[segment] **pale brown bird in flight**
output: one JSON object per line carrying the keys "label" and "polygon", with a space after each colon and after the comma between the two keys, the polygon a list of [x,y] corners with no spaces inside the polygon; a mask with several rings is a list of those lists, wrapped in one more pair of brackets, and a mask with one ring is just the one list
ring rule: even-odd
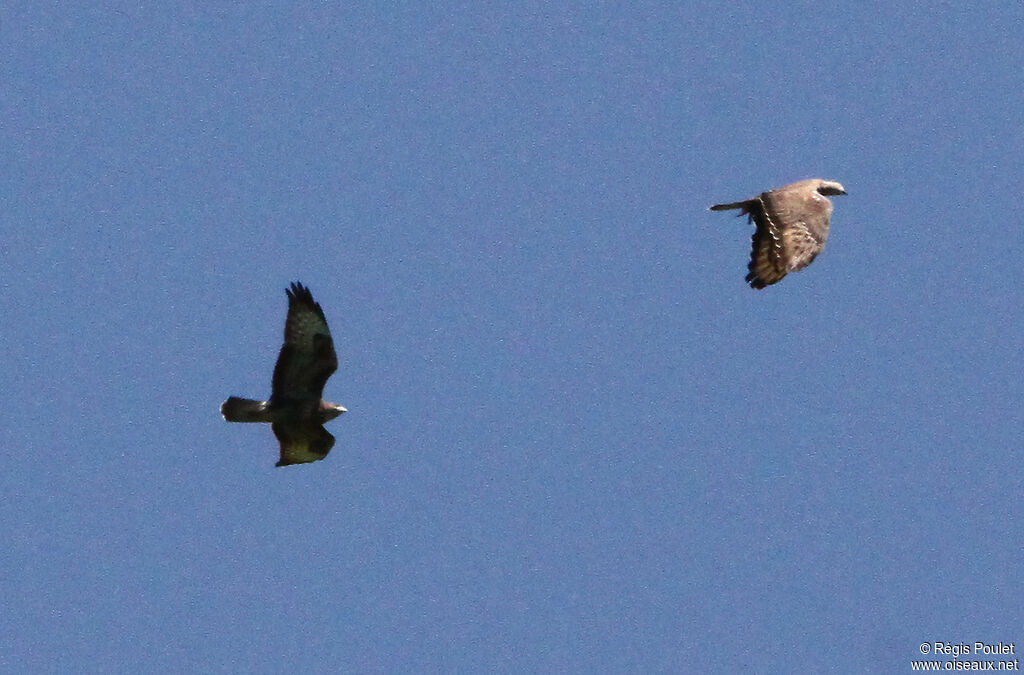
{"label": "pale brown bird in flight", "polygon": [[322,393],[328,378],[336,371],[338,363],[331,335],[321,307],[313,299],[309,289],[296,282],[286,289],[289,305],[285,328],[285,340],[278,357],[273,375],[270,401],[259,401],[231,396],[221,405],[221,412],[225,420],[232,422],[251,422],[270,423],[280,445],[280,459],[276,466],[317,461],[324,458],[335,443],[335,439],[322,424],[346,412],[346,408],[323,400]]}
{"label": "pale brown bird in flight", "polygon": [[759,289],[778,282],[789,272],[801,270],[812,262],[823,249],[828,235],[832,205],[827,196],[847,194],[841,183],[819,179],[808,179],[766,192],[749,200],[712,206],[711,210],[741,209],[739,215],[749,215],[749,221],[755,224],[756,228],[752,238],[752,251],[746,280],[752,288]]}

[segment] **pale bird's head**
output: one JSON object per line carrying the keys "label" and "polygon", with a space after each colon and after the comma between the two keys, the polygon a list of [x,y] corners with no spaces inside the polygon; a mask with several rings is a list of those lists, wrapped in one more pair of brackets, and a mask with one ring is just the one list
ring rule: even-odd
{"label": "pale bird's head", "polygon": [[843,195],[847,194],[843,186],[839,182],[822,180],[817,188],[817,192],[822,195],[826,196]]}

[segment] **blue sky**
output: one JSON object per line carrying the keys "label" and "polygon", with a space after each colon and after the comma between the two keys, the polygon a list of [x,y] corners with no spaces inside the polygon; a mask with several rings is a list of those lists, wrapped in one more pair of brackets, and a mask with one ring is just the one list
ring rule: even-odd
{"label": "blue sky", "polygon": [[[1024,643],[1022,336],[1024,318],[1016,282],[1024,243],[1017,197],[1024,182],[1024,9],[1017,3],[521,3],[379,3],[375,6],[32,4],[0,12],[3,292],[0,296],[4,422],[0,667],[25,672],[558,672],[903,672],[929,641]],[[276,470],[277,446],[268,427],[225,424],[217,409],[227,395],[266,396],[286,310],[285,288],[296,279],[309,286],[330,320],[341,364],[324,394],[350,411],[328,425],[339,441],[325,462]],[[706,208],[811,176],[842,181],[827,249],[812,266],[761,292],[744,285],[751,226]]]}

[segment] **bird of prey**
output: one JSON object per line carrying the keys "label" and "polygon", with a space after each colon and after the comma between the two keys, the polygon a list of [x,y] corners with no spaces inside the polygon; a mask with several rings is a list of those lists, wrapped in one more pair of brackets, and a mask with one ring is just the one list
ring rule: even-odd
{"label": "bird of prey", "polygon": [[752,251],[746,280],[752,288],[759,289],[778,282],[789,272],[801,270],[812,262],[823,249],[828,235],[832,205],[827,196],[847,194],[841,183],[819,179],[808,179],[766,192],[749,200],[712,206],[711,210],[741,209],[739,215],[749,215],[749,221],[755,224],[756,228],[752,238]]}
{"label": "bird of prey", "polygon": [[280,459],[276,466],[311,462],[323,459],[335,443],[335,437],[324,428],[324,423],[346,412],[346,408],[323,400],[322,393],[328,378],[336,371],[338,362],[331,335],[321,306],[315,302],[309,290],[296,281],[286,292],[289,303],[283,342],[273,374],[272,393],[269,401],[258,401],[231,396],[221,405],[221,413],[226,421],[270,423],[280,445]]}

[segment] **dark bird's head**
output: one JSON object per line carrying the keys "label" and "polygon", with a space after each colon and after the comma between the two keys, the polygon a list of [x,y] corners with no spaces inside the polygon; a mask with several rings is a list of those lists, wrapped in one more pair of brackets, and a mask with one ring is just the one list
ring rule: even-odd
{"label": "dark bird's head", "polygon": [[816,189],[819,194],[826,196],[843,195],[847,194],[842,184],[834,181],[821,180],[817,188]]}
{"label": "dark bird's head", "polygon": [[324,401],[321,401],[319,412],[324,422],[331,420],[339,416],[343,413],[347,412],[346,408],[342,406]]}

